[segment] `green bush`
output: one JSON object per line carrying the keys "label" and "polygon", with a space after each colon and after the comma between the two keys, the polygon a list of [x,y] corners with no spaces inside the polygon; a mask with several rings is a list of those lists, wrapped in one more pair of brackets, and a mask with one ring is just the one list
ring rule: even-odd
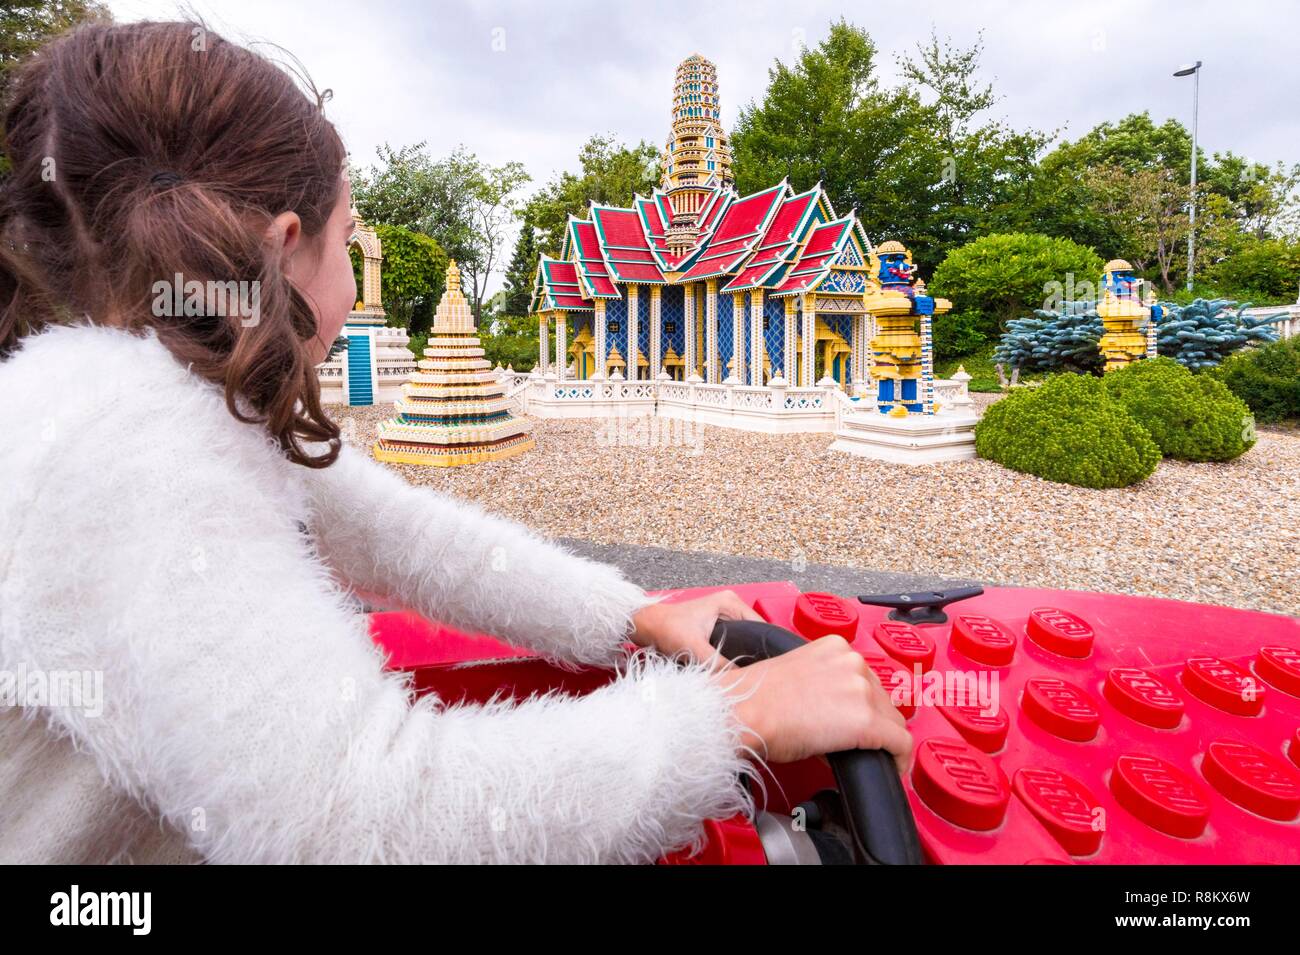
{"label": "green bush", "polygon": [[[1300,242],[1283,239],[1262,239],[1250,238],[1225,259],[1209,267],[1202,278],[1208,286],[1235,290],[1234,298],[1244,299],[1249,298],[1258,303],[1282,304],[1294,301],[1300,281]],[[1249,296],[1243,294],[1248,289],[1258,294]]]}
{"label": "green bush", "polygon": [[967,316],[977,330],[990,341],[996,339],[1009,321],[1044,307],[1046,302],[1079,297],[1070,293],[1082,282],[1094,284],[1100,280],[1104,263],[1097,253],[1068,239],[1023,233],[1009,233],[984,236],[950,252],[934,273],[930,286],[932,294],[949,298],[954,302],[954,309]]}
{"label": "green bush", "polygon": [[1195,374],[1171,358],[1160,357],[1132,363],[1125,368],[1106,373],[1103,380],[1107,394],[1147,430],[1164,456],[1187,461],[1227,461],[1239,456],[1255,444],[1254,420],[1247,405],[1219,382],[1203,374]]}
{"label": "green bush", "polygon": [[988,409],[975,429],[977,454],[1009,468],[1057,482],[1092,488],[1111,488],[1131,485],[1151,476],[1160,459],[1160,451],[1146,430],[1109,396],[1101,380],[1090,376],[1067,374],[1049,377],[1041,387],[1018,389]]}
{"label": "green bush", "polygon": [[932,325],[934,361],[941,362],[960,358],[977,353],[990,341],[979,329],[980,320],[978,315],[958,312],[936,317]]}
{"label": "green bush", "polygon": [[536,365],[539,357],[539,324],[534,316],[496,316],[488,322],[481,323],[479,331],[486,358],[495,365],[499,364],[503,367],[512,367],[514,371],[529,371]]}
{"label": "green bush", "polygon": [[1300,417],[1300,338],[1293,338],[1260,347],[1246,349],[1233,355],[1218,368],[1211,373],[1247,404],[1260,422],[1276,422],[1286,419]]}

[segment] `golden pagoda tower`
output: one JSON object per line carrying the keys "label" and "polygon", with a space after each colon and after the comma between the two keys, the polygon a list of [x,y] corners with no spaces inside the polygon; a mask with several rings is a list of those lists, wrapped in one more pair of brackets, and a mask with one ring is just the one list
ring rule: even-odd
{"label": "golden pagoda tower", "polygon": [[679,253],[686,251],[694,242],[697,216],[709,194],[718,187],[726,188],[733,185],[730,147],[721,123],[716,65],[695,53],[681,62],[676,71],[671,132],[663,157],[664,175],[661,187],[668,195],[673,212],[666,239],[667,248]]}
{"label": "golden pagoda tower", "polygon": [[380,461],[446,467],[506,458],[533,448],[536,444],[525,423],[511,414],[504,394],[505,388],[490,368],[474,326],[470,306],[461,289],[459,269],[453,260],[448,267],[446,289],[437,308],[430,339],[416,370],[402,387],[402,397],[394,404],[398,417],[381,422],[373,455]]}

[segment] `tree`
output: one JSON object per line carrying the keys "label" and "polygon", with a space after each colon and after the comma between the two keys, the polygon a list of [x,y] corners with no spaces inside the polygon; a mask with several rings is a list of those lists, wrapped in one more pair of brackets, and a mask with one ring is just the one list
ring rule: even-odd
{"label": "tree", "polygon": [[1231,204],[1233,215],[1239,226],[1238,233],[1243,240],[1276,237],[1297,238],[1300,231],[1300,163],[1289,167],[1279,161],[1272,167],[1237,156],[1230,151],[1222,154],[1216,153],[1204,179],[1214,193],[1223,197]]}
{"label": "tree", "polygon": [[[1173,119],[1157,125],[1146,112],[1099,125],[1075,141],[1063,143],[1042,159],[1036,216],[1044,233],[1068,236],[1127,259],[1151,277],[1158,277],[1168,293],[1184,281],[1190,223],[1190,174],[1191,138],[1187,129]],[[1230,254],[1247,239],[1293,234],[1297,225],[1297,186],[1300,182],[1300,166],[1266,166],[1226,151],[1209,157],[1198,151],[1197,232],[1197,267],[1199,271]]]}
{"label": "tree", "polygon": [[[406,328],[414,335],[428,331],[434,308],[443,291],[448,261],[445,253],[436,241],[425,235],[400,227],[381,224],[373,227],[381,242],[383,253],[381,276],[381,297],[390,324]],[[361,280],[361,255],[354,246],[351,251],[359,288]]]}
{"label": "tree", "polygon": [[931,288],[934,294],[949,297],[960,313],[979,316],[977,327],[986,337],[995,338],[1011,321],[1037,309],[1077,298],[1095,298],[1104,263],[1095,251],[1068,240],[1033,234],[1013,233],[985,236],[952,251],[934,272]]}
{"label": "tree", "polygon": [[96,0],[9,0],[0,9],[0,94],[4,93],[10,71],[34,51],[54,37],[82,23],[89,22],[111,22],[112,16],[106,5]]}
{"label": "tree", "polygon": [[[96,0],[9,0],[0,9],[0,104],[7,99],[9,78],[12,71],[32,53],[49,40],[81,23],[90,22],[110,22],[112,17],[106,5]],[[8,157],[0,155],[0,176],[8,171]]]}
{"label": "tree", "polygon": [[540,189],[525,205],[523,219],[539,231],[538,247],[541,252],[554,255],[559,253],[569,215],[584,217],[591,203],[620,206],[629,206],[637,194],[649,195],[661,179],[658,149],[643,141],[632,147],[618,145],[611,137],[593,136],[581,149],[579,155],[580,173],[563,172]]}
{"label": "tree", "polygon": [[991,83],[979,80],[979,67],[984,48],[982,31],[971,48],[959,48],[949,38],[941,42],[933,28],[928,42],[917,45],[916,56],[899,58],[902,75],[916,87],[926,105],[920,143],[938,151],[934,159],[943,173],[931,194],[939,208],[931,231],[938,236],[938,254],[982,232],[1023,230],[1033,225],[1027,216],[1037,184],[1037,155],[1052,137],[1034,130],[1019,132],[988,115],[999,100]]}
{"label": "tree", "polygon": [[1115,254],[1124,257],[1139,271],[1157,270],[1166,293],[1174,290],[1173,274],[1181,247],[1185,249],[1190,225],[1187,187],[1183,186],[1168,167],[1126,169],[1118,165],[1103,165],[1088,170],[1084,180],[1095,206],[1116,239]]}
{"label": "tree", "polygon": [[467,292],[477,320],[488,280],[498,262],[518,206],[517,194],[530,179],[521,163],[510,162],[496,168],[483,163],[461,146],[439,161],[428,156],[424,142],[395,149],[386,144],[378,149],[380,164],[369,169],[352,168],[353,199],[361,216],[368,222],[395,225],[430,236],[457,262],[467,282]]}
{"label": "tree", "polygon": [[479,165],[469,180],[469,197],[470,229],[467,242],[468,252],[461,267],[462,274],[469,279],[470,300],[477,322],[481,316],[484,295],[489,278],[502,257],[512,226],[518,215],[520,204],[517,194],[531,179],[522,163],[512,161],[498,167]]}
{"label": "tree", "polygon": [[1294,240],[1249,238],[1226,258],[1210,267],[1204,276],[1207,283],[1220,292],[1230,294],[1259,296],[1273,303],[1286,303],[1300,300],[1300,242]]}
{"label": "tree", "polygon": [[832,25],[828,36],[819,47],[804,49],[792,66],[778,61],[768,70],[768,86],[762,101],[744,106],[731,136],[738,189],[742,194],[768,187],[784,178],[800,192],[821,182],[838,208],[855,207],[869,233],[883,237],[891,220],[896,224],[890,235],[914,246],[920,238],[912,199],[915,191],[925,192],[938,176],[938,170],[925,170],[925,161],[904,147],[921,106],[914,93],[881,89],[876,74],[876,46],[867,33],[841,21]]}
{"label": "tree", "polygon": [[996,101],[992,87],[977,80],[982,45],[964,51],[934,36],[901,64],[905,84],[885,89],[877,78],[876,46],[866,32],[840,20],[819,47],[805,49],[793,64],[774,63],[762,102],[744,107],[732,137],[739,189],[744,192],[767,187],[784,177],[799,191],[821,182],[840,212],[854,206],[866,230],[875,239],[896,238],[911,248],[924,271],[936,265],[947,251],[981,231],[1023,229],[1035,181],[1035,158],[1048,137],[1034,131],[1017,132],[986,115]]}
{"label": "tree", "polygon": [[486,358],[494,365],[509,366],[516,371],[526,371],[532,369],[537,362],[539,353],[539,324],[526,316],[503,314],[487,321],[481,336]]}
{"label": "tree", "polygon": [[539,257],[534,226],[525,214],[507,273],[503,310],[505,314],[521,316],[527,315],[532,292],[532,285]]}

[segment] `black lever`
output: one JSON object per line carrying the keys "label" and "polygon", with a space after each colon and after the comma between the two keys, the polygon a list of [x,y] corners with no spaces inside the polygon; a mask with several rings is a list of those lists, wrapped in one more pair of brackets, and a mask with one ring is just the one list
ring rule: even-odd
{"label": "black lever", "polygon": [[942,591],[927,591],[911,593],[867,595],[856,597],[862,604],[894,608],[888,616],[889,619],[914,624],[943,624],[949,619],[943,610],[948,604],[980,595],[984,592],[982,586],[976,585]]}
{"label": "black lever", "polygon": [[[884,750],[853,750],[826,754],[834,772],[859,861],[871,864],[922,864],[924,860],[912,812],[892,755]],[[755,621],[718,620],[709,641],[725,657],[740,665],[777,656],[806,644],[802,637],[773,624]]]}

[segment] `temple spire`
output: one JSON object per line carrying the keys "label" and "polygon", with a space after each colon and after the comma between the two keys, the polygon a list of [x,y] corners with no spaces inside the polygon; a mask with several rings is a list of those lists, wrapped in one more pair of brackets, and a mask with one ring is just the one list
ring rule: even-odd
{"label": "temple spire", "polygon": [[436,311],[428,345],[395,406],[397,417],[381,423],[374,455],[380,461],[446,467],[511,457],[535,446],[527,425],[511,413],[504,386],[486,358],[474,328],[471,308],[462,290],[459,267],[452,260],[447,270],[445,290]]}
{"label": "temple spire", "polygon": [[668,196],[674,214],[669,229],[668,246],[684,252],[694,242],[697,217],[709,195],[715,190],[733,185],[730,147],[720,119],[720,104],[715,64],[698,54],[692,54],[677,66],[674,90],[671,133],[666,144],[662,187]]}

